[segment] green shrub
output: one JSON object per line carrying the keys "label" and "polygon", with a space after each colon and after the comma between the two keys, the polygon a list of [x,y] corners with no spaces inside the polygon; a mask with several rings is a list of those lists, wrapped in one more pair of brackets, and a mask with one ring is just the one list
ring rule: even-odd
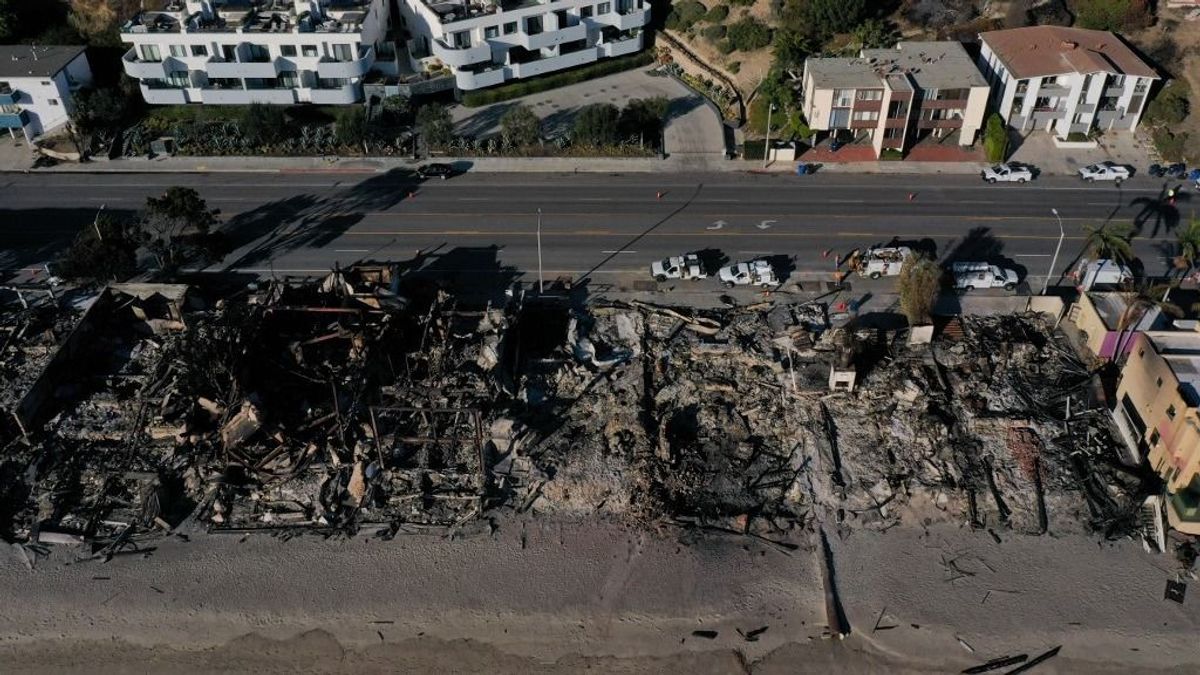
{"label": "green shrub", "polygon": [[1172,162],[1185,160],[1187,142],[1189,137],[1186,132],[1173,133],[1167,129],[1162,127],[1153,129],[1151,136],[1152,141],[1158,153],[1164,161]]}
{"label": "green shrub", "polygon": [[364,107],[354,106],[345,109],[339,116],[335,125],[335,138],[339,144],[347,146],[357,145],[365,139],[367,131],[366,113]]}
{"label": "green shrub", "polygon": [[903,153],[901,150],[893,148],[882,149],[880,156],[880,161],[899,161],[903,159]]}
{"label": "green shrub", "polygon": [[672,30],[683,30],[693,25],[704,18],[708,10],[703,4],[694,0],[685,0],[672,8],[665,21],[665,27]]}
{"label": "green shrub", "polygon": [[1148,27],[1152,22],[1152,14],[1149,0],[1075,0],[1072,7],[1076,16],[1076,23],[1079,27],[1092,29],[1112,31],[1130,31]]}
{"label": "green shrub", "polygon": [[251,103],[243,112],[238,122],[242,134],[252,143],[256,145],[264,145],[276,143],[283,139],[288,131],[284,111],[281,107],[262,103]]}
{"label": "green shrub", "polygon": [[454,130],[452,118],[447,108],[443,105],[436,103],[429,103],[419,109],[415,117],[416,126],[426,145],[431,148],[441,148],[447,145],[453,140]]}
{"label": "green shrub", "polygon": [[711,23],[718,23],[724,20],[729,15],[729,6],[718,4],[709,9],[704,18],[707,21]]}
{"label": "green shrub", "polygon": [[1175,81],[1161,89],[1147,107],[1145,117],[1150,124],[1175,125],[1181,124],[1190,112],[1189,92],[1185,83],[1181,81]]}
{"label": "green shrub", "polygon": [[1006,125],[998,113],[993,113],[987,120],[984,136],[985,153],[989,162],[1000,162],[1004,160],[1007,154],[1008,140],[1008,133]]}
{"label": "green shrub", "polygon": [[713,25],[703,28],[703,36],[710,41],[715,43],[726,37],[727,30],[724,25]]}
{"label": "green shrub", "polygon": [[771,31],[767,25],[752,17],[747,17],[735,23],[728,28],[728,40],[735,51],[753,51],[767,46],[771,39]]}
{"label": "green shrub", "polygon": [[1080,132],[1070,132],[1068,135],[1066,140],[1069,142],[1085,142],[1089,140],[1089,136],[1087,134]]}
{"label": "green shrub", "polygon": [[787,0],[783,13],[783,27],[801,32],[823,40],[836,33],[849,33],[864,20],[873,9],[867,0]]}
{"label": "green shrub", "polygon": [[716,46],[719,52],[726,55],[731,54],[734,50],[734,48],[728,39],[725,40],[722,40],[716,44]]}
{"label": "green shrub", "polygon": [[616,106],[606,103],[597,103],[585,106],[577,113],[573,126],[573,140],[578,144],[598,146],[612,145],[616,143],[619,137],[619,122],[620,112]]}
{"label": "green shrub", "polygon": [[741,62],[735,61],[730,63],[726,66],[726,70],[732,74],[737,74],[740,72]]}
{"label": "green shrub", "polygon": [[505,142],[512,146],[520,147],[535,144],[540,138],[540,119],[529,106],[518,104],[506,111],[500,120],[501,134]]}
{"label": "green shrub", "polygon": [[646,50],[629,56],[601,61],[575,69],[564,71],[500,86],[495,88],[465,93],[461,102],[468,107],[477,107],[526,96],[561,87],[649,65],[654,62],[654,55]]}

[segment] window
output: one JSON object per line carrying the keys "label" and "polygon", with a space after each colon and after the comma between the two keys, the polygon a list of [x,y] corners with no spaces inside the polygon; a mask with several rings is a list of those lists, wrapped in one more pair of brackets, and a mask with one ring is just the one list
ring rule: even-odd
{"label": "window", "polygon": [[853,90],[841,89],[835,89],[833,107],[849,107],[852,102]]}
{"label": "window", "polygon": [[543,29],[542,17],[538,16],[530,17],[525,20],[525,32],[530,35],[536,35],[542,33]]}
{"label": "window", "polygon": [[237,52],[236,45],[222,45],[221,48],[222,57],[225,61],[232,62],[237,61]]}
{"label": "window", "polygon": [[208,48],[204,45],[191,45],[191,54],[195,57],[199,57],[208,56]]}
{"label": "window", "polygon": [[898,118],[907,115],[907,103],[904,101],[894,101],[889,104],[888,111],[888,118]]}
{"label": "window", "polygon": [[295,57],[297,54],[297,48],[293,45],[281,45],[280,50],[282,56],[289,57]]}
{"label": "window", "polygon": [[302,45],[301,50],[302,55],[306,57],[315,57],[318,55],[318,51],[316,45]]}
{"label": "window", "polygon": [[593,6],[588,6],[580,7],[580,18],[589,18],[593,16],[594,12]]}
{"label": "window", "polygon": [[891,139],[898,139],[903,137],[904,128],[888,128],[884,130],[884,138]]}
{"label": "window", "polygon": [[323,78],[318,80],[318,84],[320,88],[331,89],[342,88],[348,84],[348,80],[341,78]]}
{"label": "window", "polygon": [[1087,122],[1088,113],[1076,113],[1072,119],[1072,124],[1086,124]]}
{"label": "window", "polygon": [[487,26],[484,30],[484,35],[485,39],[490,39],[498,37],[499,33],[499,28],[496,26]]}
{"label": "window", "polygon": [[856,121],[876,121],[879,117],[879,111],[854,111],[852,119]]}
{"label": "window", "polygon": [[187,57],[187,48],[183,45],[170,45],[170,55],[174,57]]}
{"label": "window", "polygon": [[1157,429],[1151,433],[1149,440],[1149,444],[1152,446],[1156,446],[1160,439],[1160,435]]}
{"label": "window", "polygon": [[344,44],[334,44],[332,47],[332,53],[335,60],[343,62],[348,62],[352,60],[350,45]]}
{"label": "window", "polygon": [[295,88],[299,86],[299,79],[296,71],[281,71],[278,78],[280,86],[287,88]]}
{"label": "window", "polygon": [[[140,47],[141,53],[141,57],[142,61],[155,62],[161,61],[161,56],[158,47],[155,45],[143,45]],[[50,84],[47,81],[44,85]]]}
{"label": "window", "polygon": [[503,34],[508,35],[516,33],[518,24],[515,22],[509,22],[504,24],[503,25]]}
{"label": "window", "polygon": [[458,49],[463,49],[471,47],[471,37],[469,31],[461,31],[451,34],[451,47]]}
{"label": "window", "polygon": [[186,88],[190,85],[187,70],[181,70],[179,71],[173,71],[168,74],[167,81],[172,87],[179,88]]}
{"label": "window", "polygon": [[47,99],[48,104],[51,106],[58,106],[60,102],[56,99]]}
{"label": "window", "polygon": [[597,7],[597,15],[603,15],[611,12],[611,2],[602,2]]}
{"label": "window", "polygon": [[248,47],[248,56],[250,61],[255,62],[266,62],[270,60],[270,56],[268,48],[264,45],[254,44],[250,44]]}
{"label": "window", "polygon": [[1125,75],[1114,75],[1110,84],[1111,87],[1118,87],[1116,88],[1124,87],[1125,83]]}
{"label": "window", "polygon": [[1169,420],[1174,421],[1176,417],[1177,412],[1175,406],[1173,405],[1169,405],[1166,411],[1166,414]]}
{"label": "window", "polygon": [[883,91],[876,89],[867,89],[865,90],[858,90],[856,93],[857,100],[864,101],[877,101],[882,99]]}

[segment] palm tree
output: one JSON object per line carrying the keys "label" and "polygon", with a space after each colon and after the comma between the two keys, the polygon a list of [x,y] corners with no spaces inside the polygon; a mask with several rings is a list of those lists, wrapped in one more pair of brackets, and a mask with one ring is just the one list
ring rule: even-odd
{"label": "palm tree", "polygon": [[1175,318],[1182,318],[1185,314],[1184,309],[1169,301],[1169,294],[1174,284],[1164,283],[1154,284],[1144,282],[1130,285],[1121,291],[1125,306],[1118,324],[1119,337],[1116,354],[1120,355],[1135,331],[1137,325],[1145,315],[1155,309]]}
{"label": "palm tree", "polygon": [[1094,257],[1102,259],[1112,259],[1122,263],[1126,263],[1135,257],[1131,241],[1136,232],[1133,225],[1125,223],[1106,223],[1096,226],[1084,225],[1083,229],[1086,236],[1086,248]]}
{"label": "palm tree", "polygon": [[1182,227],[1177,230],[1177,242],[1179,249],[1179,253],[1174,259],[1175,267],[1185,276],[1194,269],[1200,256],[1200,220],[1193,216],[1187,226]]}

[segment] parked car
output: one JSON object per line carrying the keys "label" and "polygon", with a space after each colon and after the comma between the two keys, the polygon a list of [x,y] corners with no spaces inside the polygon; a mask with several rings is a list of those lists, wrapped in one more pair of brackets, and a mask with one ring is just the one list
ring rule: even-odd
{"label": "parked car", "polygon": [[957,262],[950,265],[950,271],[954,288],[964,290],[970,290],[986,288],[1002,288],[1010,291],[1015,289],[1019,280],[1018,274],[1014,270],[1003,268],[983,262]]}
{"label": "parked car", "polygon": [[718,272],[718,276],[721,282],[727,287],[732,287],[738,285],[757,285],[763,287],[777,286],[779,282],[774,269],[768,261],[760,259],[748,262],[736,263],[723,267]]}
{"label": "parked car", "polygon": [[851,268],[861,276],[877,279],[883,276],[895,276],[899,274],[905,260],[913,254],[910,248],[901,246],[902,247],[885,247],[871,248],[851,261]]}
{"label": "parked car", "polygon": [[417,170],[418,175],[422,178],[427,179],[436,177],[444,180],[452,176],[456,173],[454,169],[450,164],[442,163],[433,163],[420,166]]}
{"label": "parked car", "polygon": [[1168,165],[1152,164],[1148,170],[1148,174],[1153,177],[1160,177],[1181,178],[1188,174],[1186,164],[1177,162]]}
{"label": "parked car", "polygon": [[1086,181],[1091,182],[1098,180],[1119,182],[1129,178],[1132,174],[1131,169],[1126,166],[1117,164],[1109,160],[1081,168],[1078,172],[1080,177]]}
{"label": "parked car", "polygon": [[1003,182],[1013,182],[1024,183],[1035,178],[1032,168],[1026,165],[1015,163],[1004,163],[985,169],[981,173],[982,179],[990,183]]}
{"label": "parked car", "polygon": [[1089,290],[1096,286],[1114,287],[1127,285],[1133,281],[1132,271],[1126,266],[1117,261],[1109,259],[1099,259],[1092,261],[1082,258],[1071,275],[1084,290]]}
{"label": "parked car", "polygon": [[697,281],[708,277],[708,274],[698,256],[694,254],[686,254],[682,256],[673,256],[651,263],[651,273],[655,280],[662,282],[671,279],[686,279]]}

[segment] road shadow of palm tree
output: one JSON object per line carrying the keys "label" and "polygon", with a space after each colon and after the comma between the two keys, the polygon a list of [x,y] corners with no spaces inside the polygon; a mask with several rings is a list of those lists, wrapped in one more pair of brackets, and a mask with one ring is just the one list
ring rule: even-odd
{"label": "road shadow of palm tree", "polygon": [[989,227],[974,227],[960,240],[949,242],[945,248],[947,252],[941,263],[947,266],[957,262],[982,262],[1013,270],[1017,273],[1018,277],[1023,280],[1027,277],[1028,271],[1026,267],[1004,254],[1005,243],[997,238]]}
{"label": "road shadow of palm tree", "polygon": [[690,195],[677,207],[669,213],[629,240],[615,248],[614,252],[609,254],[581,276],[575,283],[581,283],[588,279],[597,271],[613,260],[623,251],[634,245],[657,229],[688,208],[703,190],[704,184],[700,183],[694,189]]}
{"label": "road shadow of palm tree", "polygon": [[228,270],[263,262],[302,248],[321,248],[342,236],[369,213],[388,210],[416,191],[421,181],[411,171],[393,170],[350,186],[327,198],[318,198],[311,195],[299,195],[267,204],[233,217],[219,230],[229,238],[233,252],[223,260],[223,268]]}
{"label": "road shadow of palm tree", "polygon": [[1177,227],[1180,221],[1180,211],[1177,204],[1191,200],[1191,195],[1176,188],[1172,197],[1168,185],[1164,184],[1157,197],[1140,197],[1130,201],[1130,206],[1141,208],[1132,221],[1138,235],[1145,235],[1145,228],[1150,225],[1151,229],[1147,236],[1155,237],[1162,233],[1169,233]]}

